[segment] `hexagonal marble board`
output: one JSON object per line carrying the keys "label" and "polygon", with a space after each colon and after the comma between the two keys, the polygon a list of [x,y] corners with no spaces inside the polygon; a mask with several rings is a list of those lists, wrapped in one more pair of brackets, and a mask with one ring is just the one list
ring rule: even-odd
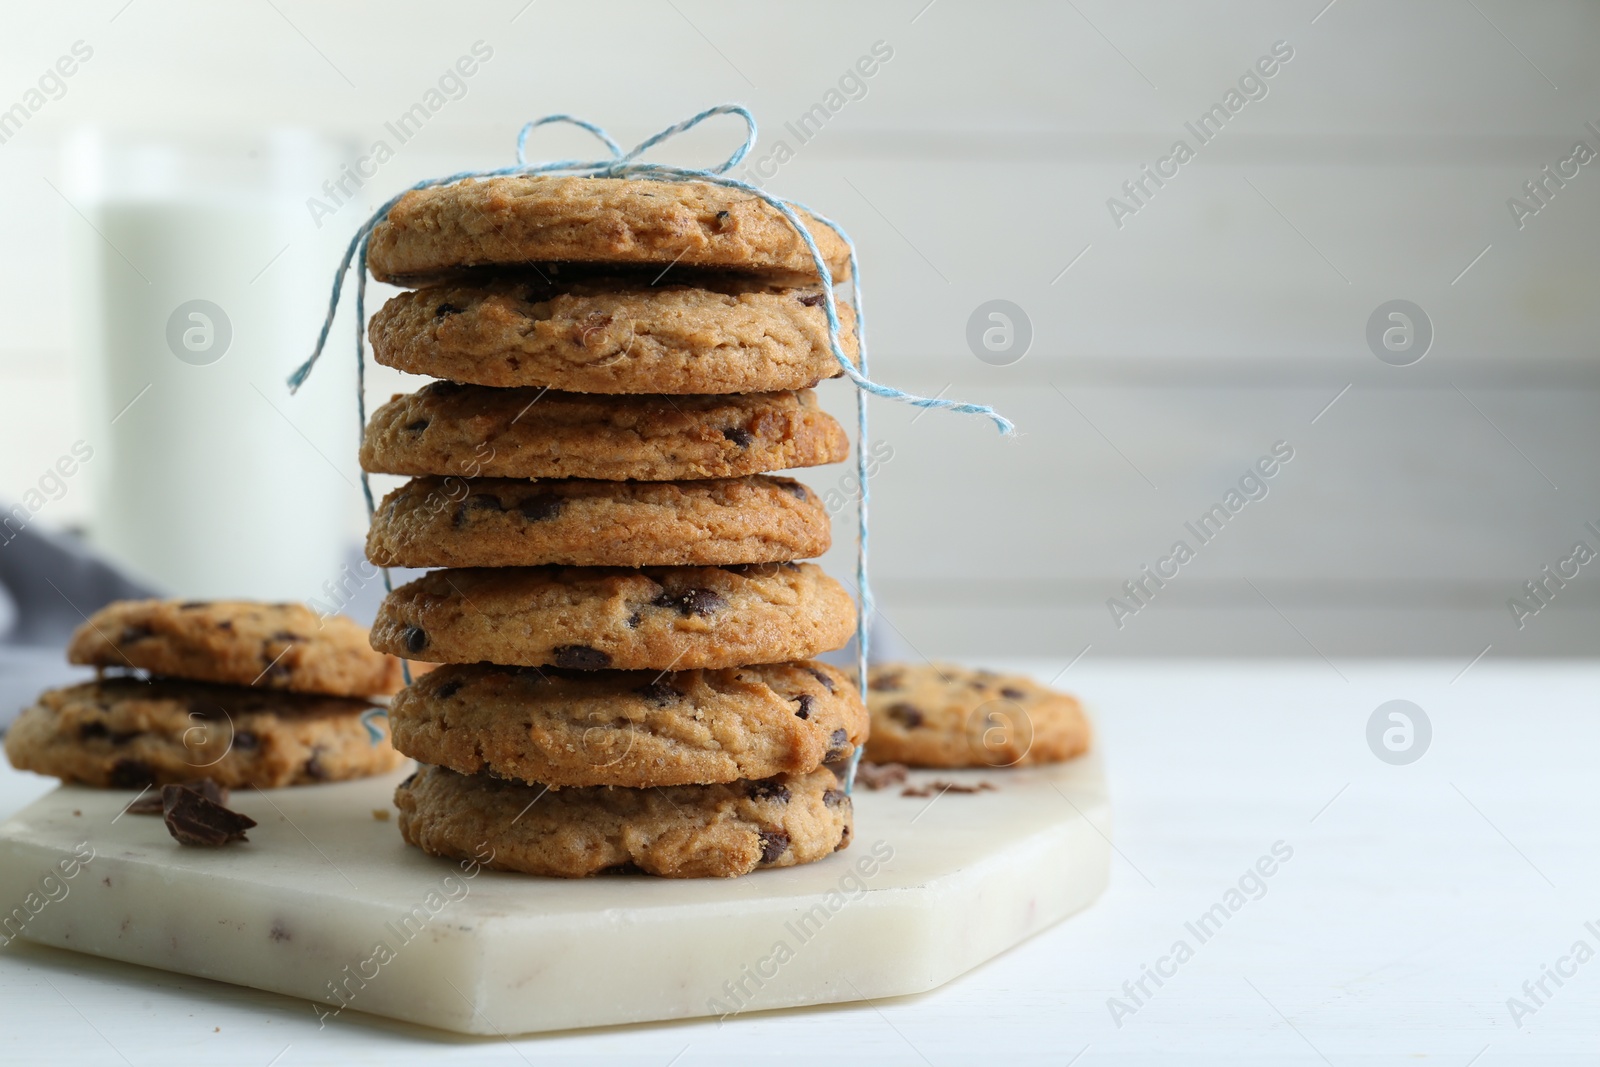
{"label": "hexagonal marble board", "polygon": [[[235,794],[232,806],[259,821],[248,842],[214,850],[179,847],[156,817],[120,814],[131,794],[62,786],[0,827],[0,935],[298,996],[317,1014],[363,1011],[470,1034],[505,1034],[712,1015],[891,996],[931,990],[1093,902],[1109,880],[1110,810],[1098,753],[1067,764],[996,771],[914,772],[911,781],[991,782],[995,791],[904,796],[901,786],[855,793],[856,829],[851,847],[818,863],[726,880],[671,880],[626,875],[569,881],[467,869],[403,845],[390,798],[402,774],[359,782]],[[92,860],[60,866],[76,850]]]}

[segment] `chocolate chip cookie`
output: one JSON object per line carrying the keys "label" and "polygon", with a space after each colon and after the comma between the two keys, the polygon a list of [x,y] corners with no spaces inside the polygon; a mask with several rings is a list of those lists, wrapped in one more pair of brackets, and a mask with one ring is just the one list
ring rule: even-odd
{"label": "chocolate chip cookie", "polygon": [[383,601],[370,636],[373,648],[407,658],[446,663],[489,663],[593,669],[689,670],[808,659],[846,644],[855,629],[855,606],[846,590],[814,564],[782,563],[725,567],[597,568],[475,568],[435,571],[393,591]]}
{"label": "chocolate chip cookie", "polygon": [[370,525],[366,547],[367,557],[378,566],[437,567],[564,565],[589,566],[711,565],[777,562],[821,556],[832,543],[828,513],[816,494],[791,479],[766,476],[674,482],[643,482],[572,479],[468,479],[432,476],[415,479],[385,497]]}
{"label": "chocolate chip cookie", "polygon": [[553,789],[479,775],[467,776],[442,767],[426,767],[400,785],[395,796],[403,838],[430,854],[457,860],[471,859],[493,868],[546,876],[581,877],[601,873],[645,873],[667,877],[732,877],[760,868],[783,867],[819,860],[848,844],[852,828],[852,804],[829,768],[747,782],[640,789],[604,787]]}
{"label": "chocolate chip cookie", "polygon": [[864,758],[879,763],[900,763],[916,767],[1000,767],[1067,760],[1088,750],[1091,730],[1077,700],[1024,677],[943,664],[883,663],[869,669],[868,707],[871,715],[871,732]]}
{"label": "chocolate chip cookie", "polygon": [[[607,278],[559,282],[534,276],[471,285],[449,285],[402,293],[387,302],[372,319],[369,334],[377,362],[412,373],[458,382],[498,387],[538,386],[583,393],[696,394],[752,393],[805,388],[842,373],[830,347],[821,289],[780,287],[754,279],[712,278],[689,284],[650,285],[648,279]],[[841,346],[854,359],[853,312],[840,304]]]}
{"label": "chocolate chip cookie", "polygon": [[851,681],[835,668],[813,661],[710,670],[582,672],[485,664],[446,665],[421,678],[393,699],[389,716],[396,748],[424,763],[444,766],[465,774],[480,773],[561,787],[610,785],[636,788],[728,782],[802,772],[847,757],[866,736],[867,714]]}
{"label": "chocolate chip cookie", "polygon": [[843,461],[850,452],[844,429],[818,406],[811,390],[733,395],[652,396],[567,393],[528,387],[507,389],[434,382],[413,394],[397,396],[374,412],[361,443],[361,464],[373,473],[470,477],[633,479],[652,481],[730,477]]}
{"label": "chocolate chip cookie", "polygon": [[[6,754],[15,767],[92,786],[137,789],[209,777],[226,788],[266,788],[350,779],[389,772],[404,762],[385,737],[374,744],[360,715],[376,706],[357,699],[268,691],[177,680],[118,677],[46,691],[14,721],[5,738]],[[380,715],[373,726],[385,729]]]}
{"label": "chocolate chip cookie", "polygon": [[[817,276],[814,262],[801,237],[779,211],[746,191],[706,182],[534,175],[475,178],[405,193],[371,233],[367,264],[376,279],[406,287],[450,276],[465,269],[521,267],[545,262],[697,268]],[[836,281],[848,276],[849,248],[832,229],[797,209]]]}
{"label": "chocolate chip cookie", "polygon": [[365,631],[351,618],[336,615],[323,617],[302,604],[241,601],[185,601],[153,599],[115,602],[92,614],[73,635],[67,650],[69,662],[105,668],[133,668],[164,676],[289,691],[344,696],[388,695],[401,687],[400,663],[371,650]]}

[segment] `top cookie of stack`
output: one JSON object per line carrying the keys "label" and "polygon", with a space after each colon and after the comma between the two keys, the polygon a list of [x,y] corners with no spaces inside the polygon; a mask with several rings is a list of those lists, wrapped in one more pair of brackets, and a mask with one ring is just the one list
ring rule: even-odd
{"label": "top cookie of stack", "polygon": [[[407,193],[373,231],[367,261],[378,280],[425,287],[397,295],[372,318],[369,333],[379,363],[444,379],[382,406],[369,421],[360,456],[367,471],[413,476],[377,508],[367,553],[380,566],[447,567],[392,592],[371,632],[374,649],[450,665],[401,693],[390,712],[397,748],[430,765],[398,792],[405,838],[436,855],[470,856],[490,831],[499,866],[541,874],[582,875],[619,867],[667,875],[725,875],[819,859],[849,840],[849,803],[823,763],[847,757],[866,738],[866,713],[843,675],[809,658],[847,643],[855,624],[850,595],[812,563],[830,544],[828,514],[814,492],[771,471],[843,461],[850,446],[842,427],[818,407],[810,386],[841,371],[830,349],[821,283],[805,244],[781,214],[754,195],[708,183],[573,177],[516,177],[469,181]],[[829,228],[805,218],[834,276],[848,269],[847,247]],[[521,810],[548,786],[563,794],[512,822],[492,817],[504,805]],[[640,791],[670,786],[673,802],[662,805]]]}

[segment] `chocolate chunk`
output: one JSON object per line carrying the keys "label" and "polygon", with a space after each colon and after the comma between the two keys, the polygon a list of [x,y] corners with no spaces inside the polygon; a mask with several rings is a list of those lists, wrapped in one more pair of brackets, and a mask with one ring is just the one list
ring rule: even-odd
{"label": "chocolate chunk", "polygon": [[217,847],[235,840],[247,840],[245,831],[257,825],[250,817],[233,811],[181,785],[168,785],[163,788],[162,794],[165,823],[172,836],[182,845],[205,847]]}
{"label": "chocolate chunk", "polygon": [[824,804],[828,807],[836,807],[842,805],[849,805],[850,801],[848,795],[841,790],[835,789],[829,789],[824,792],[823,797]]}
{"label": "chocolate chunk", "polygon": [[665,608],[675,608],[683,617],[695,616],[704,617],[727,606],[726,599],[712,590],[701,588],[692,588],[676,595],[666,590],[652,601],[653,606]]}
{"label": "chocolate chunk", "polygon": [[891,673],[881,674],[871,678],[869,682],[869,688],[873,691],[886,691],[900,688],[902,683],[902,675],[896,671]]}
{"label": "chocolate chunk", "polygon": [[775,780],[764,780],[747,782],[747,795],[753,800],[775,799],[781,802],[787,802],[790,798],[790,792],[786,786]]}
{"label": "chocolate chunk", "polygon": [[816,700],[809,694],[802,694],[796,697],[790,699],[798,705],[795,715],[802,720],[809,719],[812,708]]}
{"label": "chocolate chunk", "polygon": [[407,650],[413,653],[421,653],[428,645],[429,641],[427,633],[421,628],[416,626],[407,626],[402,633],[402,638]]}
{"label": "chocolate chunk", "polygon": [[829,743],[829,748],[824,757],[824,762],[830,762],[850,754],[853,748],[849,741],[848,733],[843,727],[831,732]]}
{"label": "chocolate chunk", "polygon": [[825,294],[819,291],[814,293],[808,293],[798,297],[799,302],[804,306],[815,307],[820,305],[824,302]]}
{"label": "chocolate chunk", "polygon": [[446,302],[439,304],[435,311],[435,321],[441,321],[446,317],[453,314],[460,314],[467,309]]}
{"label": "chocolate chunk", "polygon": [[80,740],[108,737],[110,733],[109,729],[103,722],[91,721],[82,724],[79,728],[78,733]]}
{"label": "chocolate chunk", "polygon": [[312,753],[307,759],[304,765],[304,772],[307,778],[313,781],[325,781],[328,776],[326,769],[320,760],[320,755],[323,754],[321,748],[314,748]]}
{"label": "chocolate chunk", "polygon": [[681,698],[683,694],[665,681],[658,679],[634,691],[658,706],[664,706]]}
{"label": "chocolate chunk", "polygon": [[887,707],[886,713],[889,718],[909,728],[919,727],[924,721],[924,716],[921,710],[908,703],[900,702]]}
{"label": "chocolate chunk", "polygon": [[155,635],[153,629],[140,625],[131,625],[123,628],[118,639],[118,644],[128,644],[137,642]]}
{"label": "chocolate chunk", "polygon": [[275,641],[286,642],[302,642],[307,640],[307,638],[289,631],[281,630],[274,633],[271,639]]}
{"label": "chocolate chunk", "polygon": [[552,650],[556,666],[584,670],[603,669],[611,665],[611,658],[608,653],[585,645],[567,645],[556,647]]}
{"label": "chocolate chunk", "polygon": [[404,428],[407,432],[415,433],[419,433],[425,430],[430,424],[431,420],[427,418],[422,418],[407,424]]}
{"label": "chocolate chunk", "polygon": [[[176,787],[194,792],[215,804],[226,806],[229,798],[229,791],[214,780],[208,777],[178,783]],[[128,814],[143,815],[163,815],[165,810],[164,793],[166,788],[175,788],[170,785],[162,789],[146,793],[123,810]]]}
{"label": "chocolate chunk", "polygon": [[233,746],[242,750],[255,750],[259,745],[259,739],[255,733],[243,730],[235,730],[233,737]]}
{"label": "chocolate chunk", "polygon": [[640,625],[643,616],[641,612],[635,610],[629,617],[626,622],[629,629],[635,629]]}
{"label": "chocolate chunk", "polygon": [[119,759],[113,764],[109,776],[111,787],[125,789],[138,788],[153,785],[156,779],[155,769],[143,762],[133,759]]}
{"label": "chocolate chunk", "polygon": [[788,492],[798,500],[805,501],[809,499],[809,493],[805,486],[798,482],[780,479],[776,480],[778,485]]}
{"label": "chocolate chunk", "polygon": [[806,666],[802,668],[819,682],[831,693],[835,691],[835,684],[832,678],[828,674],[813,667]]}
{"label": "chocolate chunk", "polygon": [[460,680],[452,679],[439,686],[435,693],[435,697],[439,699],[448,699],[461,689],[463,684]]}
{"label": "chocolate chunk", "polygon": [[851,839],[851,827],[847,825],[842,828],[841,838],[834,851],[838,851],[843,849],[848,846]]}
{"label": "chocolate chunk", "polygon": [[525,500],[518,506],[518,512],[526,519],[531,522],[547,521],[556,518],[563,510],[565,502],[563,497],[545,494],[532,497]]}
{"label": "chocolate chunk", "polygon": [[1024,698],[1026,694],[1023,690],[1013,687],[1002,687],[1000,690],[1000,696],[1014,700],[1019,700]]}
{"label": "chocolate chunk", "polygon": [[746,429],[739,427],[734,427],[721,430],[724,437],[741,448],[748,448],[754,441],[753,435]]}
{"label": "chocolate chunk", "polygon": [[787,833],[780,831],[764,831],[758,832],[762,849],[761,857],[759,862],[763,864],[771,864],[783,855],[789,848],[790,840]]}

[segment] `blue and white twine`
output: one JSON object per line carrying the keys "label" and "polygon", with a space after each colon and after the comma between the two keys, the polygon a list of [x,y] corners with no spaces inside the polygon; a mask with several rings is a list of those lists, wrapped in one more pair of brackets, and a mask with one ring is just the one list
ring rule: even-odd
{"label": "blue and white twine", "polygon": [[[868,422],[867,393],[924,408],[935,408],[989,417],[1006,436],[1014,432],[1014,425],[989,406],[915,395],[869,380],[864,316],[855,244],[839,224],[796,202],[785,200],[725,174],[745,158],[757,140],[757,122],[749,110],[740,105],[721,105],[707,109],[648,138],[626,153],[602,127],[567,114],[549,115],[523,125],[516,140],[517,165],[485,171],[468,171],[421,181],[387,201],[354,233],[333,280],[328,310],[312,355],[287,378],[291,394],[305,382],[324,350],[341,298],[344,276],[356,264],[356,329],[358,434],[365,434],[365,294],[370,234],[407,192],[456,183],[467,179],[540,174],[667,181],[701,181],[743,190],[780,212],[803,241],[821,281],[831,353],[857,388],[857,479],[859,487],[856,568],[857,601],[856,654],[859,692],[866,702],[869,626],[873,605],[868,576]],[[746,139],[727,160],[707,170],[688,169],[640,161],[645,152],[712,117],[727,114],[741,116],[747,127]],[[854,364],[844,352],[832,274],[812,235],[796,212],[805,211],[836,234],[849,250],[850,300],[854,309],[858,360]],[[572,124],[590,132],[606,146],[611,158],[591,161],[565,160],[529,165],[526,155],[527,140],[534,129],[552,123]],[[368,473],[361,471],[361,482],[369,519],[376,510]],[[858,746],[849,765],[846,788],[852,789],[862,750]],[[369,719],[380,712],[370,712],[362,718],[375,740],[382,736]],[[387,567],[383,569],[385,589],[392,589]]]}

